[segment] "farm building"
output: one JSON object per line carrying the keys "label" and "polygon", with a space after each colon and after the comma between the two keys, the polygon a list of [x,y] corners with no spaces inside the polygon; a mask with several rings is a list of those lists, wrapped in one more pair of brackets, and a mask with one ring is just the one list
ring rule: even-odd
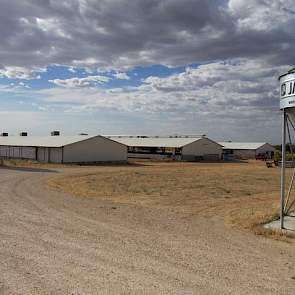
{"label": "farm building", "polygon": [[264,158],[272,158],[274,154],[275,148],[269,144],[267,143],[261,143],[241,142],[219,142],[223,147],[223,154],[225,159],[233,157],[234,158],[249,159],[253,159],[261,157]]}
{"label": "farm building", "polygon": [[188,160],[192,161],[205,160],[217,160],[221,159],[222,153],[222,146],[218,143],[203,136],[169,136],[165,137],[155,136],[110,136],[110,138],[116,141],[128,146],[128,158],[164,159],[167,158],[172,158],[180,160]]}
{"label": "farm building", "polygon": [[46,136],[44,137],[28,136],[24,134],[21,136],[0,136],[0,157],[9,158],[29,159],[49,163],[84,163],[107,162],[127,162],[127,148],[125,145],[99,135],[95,136],[84,135],[70,136]]}

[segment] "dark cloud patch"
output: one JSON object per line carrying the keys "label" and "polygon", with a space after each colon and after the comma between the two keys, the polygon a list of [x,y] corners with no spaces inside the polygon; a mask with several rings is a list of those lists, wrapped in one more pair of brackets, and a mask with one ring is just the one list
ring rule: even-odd
{"label": "dark cloud patch", "polygon": [[[228,1],[174,0],[138,0],[134,1],[120,0],[97,1],[93,0],[29,0],[25,1],[11,0],[2,0],[0,6],[0,36],[1,40],[0,63],[5,66],[34,67],[44,67],[50,64],[76,65],[90,67],[108,67],[121,68],[149,64],[179,65],[206,61],[241,57],[246,58],[259,58],[277,64],[292,64],[295,57],[294,48],[295,42],[293,31],[294,25],[294,13],[290,11],[288,1],[282,2],[278,0],[268,1],[250,1],[232,0]],[[247,9],[243,9],[243,2]]]}

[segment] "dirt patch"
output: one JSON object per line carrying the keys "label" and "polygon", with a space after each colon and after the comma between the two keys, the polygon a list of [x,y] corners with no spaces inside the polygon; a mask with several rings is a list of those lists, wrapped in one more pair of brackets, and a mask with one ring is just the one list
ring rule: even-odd
{"label": "dirt patch", "polygon": [[[279,173],[275,170],[270,171],[260,163],[243,166],[206,164],[190,164],[172,163],[140,167],[91,167],[60,169],[61,179],[70,181],[73,192],[88,176],[96,176],[90,182],[98,194],[75,197],[43,187],[48,177],[52,177],[53,173],[11,169],[0,169],[0,201],[0,270],[1,276],[0,293],[9,294],[97,294],[97,289],[103,294],[279,294],[294,294],[294,276],[295,272],[294,245],[259,236],[224,225],[224,217],[241,214],[246,203],[248,215],[253,205],[260,200],[261,204],[266,204],[268,194],[275,185],[270,179],[269,186],[257,187],[258,194],[254,194],[250,181],[243,187],[237,185],[229,193],[223,189],[221,176],[224,181],[237,174],[243,179],[249,176],[253,170],[259,170],[257,178],[264,173]],[[101,191],[109,191],[109,185],[99,192],[98,187],[103,187],[103,182],[118,181],[123,172],[140,183],[131,190],[128,178],[118,184],[115,192],[106,197]],[[159,185],[163,193],[145,191],[149,181],[154,186]],[[195,181],[192,187],[187,186],[197,177],[205,177],[205,183]],[[214,192],[214,183],[207,180],[214,175],[218,193]],[[239,172],[244,166],[248,174]],[[276,179],[279,174],[267,175]],[[141,196],[140,202],[135,202],[137,196]],[[274,202],[277,197],[275,192],[272,197]],[[130,198],[131,194],[135,195],[135,200]],[[208,188],[203,186],[208,181]],[[117,176],[112,180],[110,175]],[[157,177],[151,177],[154,173]]]}

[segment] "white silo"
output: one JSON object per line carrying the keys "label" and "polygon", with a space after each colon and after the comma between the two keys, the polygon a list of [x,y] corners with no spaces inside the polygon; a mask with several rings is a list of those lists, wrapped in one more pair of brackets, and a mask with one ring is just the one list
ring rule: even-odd
{"label": "white silo", "polygon": [[293,155],[292,146],[292,138],[289,130],[295,130],[295,67],[293,69],[284,74],[279,77],[280,87],[280,108],[282,111],[282,150],[281,173],[281,199],[280,222],[280,226],[282,230],[284,227],[284,216],[287,214],[294,203],[294,201],[290,203],[290,195],[295,178],[295,168],[292,176],[286,196],[285,195],[285,179],[286,157],[286,137],[289,140],[291,148],[291,152]]}
{"label": "white silo", "polygon": [[288,115],[292,118],[293,122],[295,122],[295,68],[285,73],[287,74],[284,74],[279,77],[280,85],[280,108],[281,110],[285,110]]}

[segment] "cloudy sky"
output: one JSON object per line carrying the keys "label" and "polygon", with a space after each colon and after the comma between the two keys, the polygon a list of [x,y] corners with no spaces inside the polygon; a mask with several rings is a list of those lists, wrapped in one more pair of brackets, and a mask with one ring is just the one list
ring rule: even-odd
{"label": "cloudy sky", "polygon": [[23,130],[35,135],[48,134],[50,130],[57,129],[68,135],[82,132],[106,134],[206,134],[213,139],[245,141],[268,141],[275,143],[280,142],[280,119],[277,76],[295,65],[295,8],[293,0],[86,0],[0,0],[0,116],[1,130],[16,134]]}

